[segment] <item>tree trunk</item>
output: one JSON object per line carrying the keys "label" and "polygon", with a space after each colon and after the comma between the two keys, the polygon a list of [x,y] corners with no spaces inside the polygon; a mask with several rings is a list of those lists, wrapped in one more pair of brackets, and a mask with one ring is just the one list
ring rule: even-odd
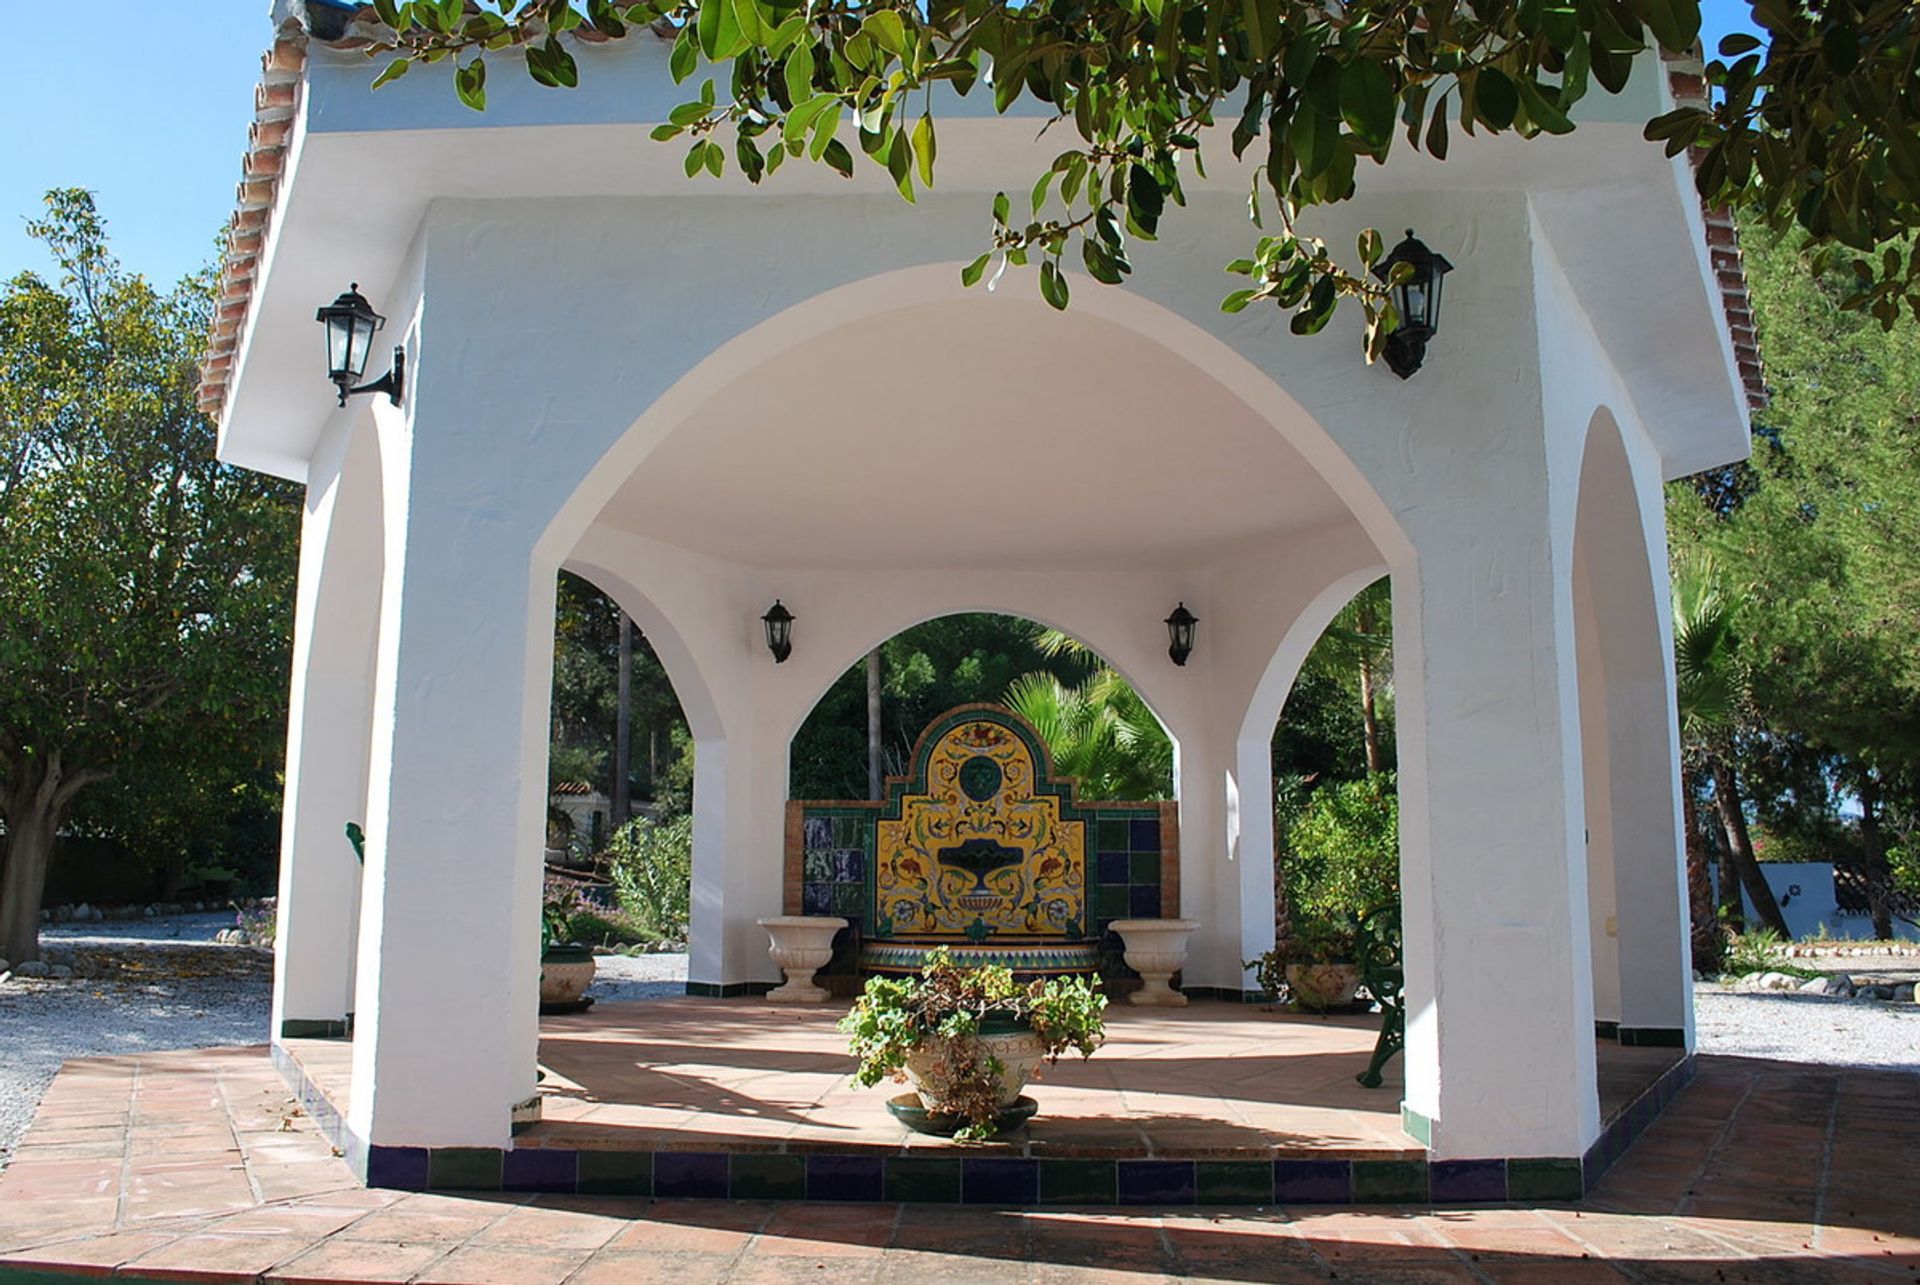
{"label": "tree trunk", "polygon": [[[1362,712],[1366,768],[1369,776],[1384,771],[1375,701],[1373,669],[1370,657],[1363,652],[1359,662],[1359,684]],[[1361,605],[1356,622],[1358,633],[1369,636],[1374,632],[1375,620],[1370,606]]]}
{"label": "tree trunk", "polygon": [[4,800],[7,843],[0,869],[0,957],[14,964],[40,959],[38,930],[41,902],[53,844],[67,806],[81,787],[104,774],[89,772],[64,774],[59,752],[47,754],[23,753],[14,759],[13,788]]}
{"label": "tree trunk", "polygon": [[628,821],[632,812],[630,787],[632,623],[622,608],[619,612],[616,733],[615,738],[615,767],[612,797],[612,825],[616,830]]}
{"label": "tree trunk", "polygon": [[1715,785],[1715,804],[1726,839],[1725,850],[1739,881],[1763,926],[1771,929],[1785,939],[1792,938],[1776,900],[1760,869],[1752,846],[1733,768],[1724,757],[1715,754],[1709,762]]}
{"label": "tree trunk", "polygon": [[1698,783],[1689,772],[1683,780],[1683,805],[1687,882],[1691,927],[1690,938],[1692,962],[1695,970],[1704,973],[1717,973],[1724,953],[1723,931],[1716,912],[1709,870],[1709,856],[1698,808]]}
{"label": "tree trunk", "polygon": [[1862,810],[1860,826],[1868,896],[1875,938],[1889,941],[1893,936],[1891,894],[1892,875],[1887,856],[1885,838],[1881,823],[1880,784],[1872,769],[1864,767],[1859,772],[1859,794]]}
{"label": "tree trunk", "polygon": [[883,789],[881,712],[882,714],[881,661],[880,649],[876,648],[867,654],[866,663],[867,728],[868,752],[868,799],[881,800]]}

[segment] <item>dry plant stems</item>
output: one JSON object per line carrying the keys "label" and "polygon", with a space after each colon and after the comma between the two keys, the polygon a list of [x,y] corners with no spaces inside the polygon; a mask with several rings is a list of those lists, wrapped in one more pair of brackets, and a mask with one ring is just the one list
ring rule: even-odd
{"label": "dry plant stems", "polygon": [[854,1078],[868,1088],[887,1078],[904,1083],[906,1058],[924,1046],[936,1056],[936,1069],[928,1078],[946,1087],[944,1100],[924,1105],[965,1121],[955,1136],[966,1141],[992,1137],[1000,1105],[1000,1087],[1004,1066],[977,1038],[985,1028],[997,1026],[1027,1027],[1042,1041],[1048,1065],[1072,1048],[1086,1058],[1103,1042],[1105,998],[1086,977],[1075,976],[1017,983],[1009,970],[998,965],[961,966],[944,946],[932,953],[918,977],[874,977],[839,1026],[850,1038],[850,1050],[860,1060]]}

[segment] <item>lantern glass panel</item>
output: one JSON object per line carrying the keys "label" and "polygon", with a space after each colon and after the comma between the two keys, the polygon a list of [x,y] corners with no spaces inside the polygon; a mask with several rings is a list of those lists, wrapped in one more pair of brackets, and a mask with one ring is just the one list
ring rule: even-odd
{"label": "lantern glass panel", "polygon": [[352,346],[353,322],[349,316],[336,313],[327,318],[326,327],[329,372],[336,377],[342,374],[358,374],[349,367],[350,350]]}

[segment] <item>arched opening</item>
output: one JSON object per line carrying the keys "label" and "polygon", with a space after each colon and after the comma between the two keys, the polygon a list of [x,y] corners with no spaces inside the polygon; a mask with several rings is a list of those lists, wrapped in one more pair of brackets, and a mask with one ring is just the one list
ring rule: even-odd
{"label": "arched opening", "polygon": [[1622,1043],[1680,1044],[1691,1028],[1685,894],[1678,808],[1677,727],[1673,701],[1663,542],[1648,537],[1660,519],[1657,507],[1650,520],[1625,441],[1614,417],[1602,409],[1591,421],[1583,458],[1574,532],[1572,582],[1595,1018],[1602,1033],[1617,1034]]}

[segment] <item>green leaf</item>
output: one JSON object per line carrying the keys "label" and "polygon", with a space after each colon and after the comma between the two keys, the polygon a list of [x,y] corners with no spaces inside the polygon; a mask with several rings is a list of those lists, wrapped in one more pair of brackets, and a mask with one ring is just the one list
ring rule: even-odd
{"label": "green leaf", "polygon": [[703,169],[706,146],[705,140],[697,140],[692,145],[683,162],[683,166],[686,177],[692,178]]}
{"label": "green leaf", "polygon": [[745,47],[757,47],[763,45],[771,35],[771,31],[764,19],[757,0],[731,0],[732,17]]}
{"label": "green leaf", "polygon": [[838,99],[830,93],[820,93],[795,105],[788,113],[783,123],[783,139],[790,145],[803,141],[825,111],[838,106]]}
{"label": "green leaf", "polygon": [[1339,85],[1341,115],[1350,129],[1374,151],[1382,151],[1390,144],[1395,118],[1395,99],[1390,77],[1382,64],[1368,59],[1360,59],[1349,63],[1341,73]]}
{"label": "green leaf", "polygon": [[718,177],[722,174],[725,160],[724,149],[717,143],[710,141],[706,143],[704,161],[705,167],[713,176]]}
{"label": "green leaf", "polygon": [[411,60],[405,57],[396,57],[384,68],[372,83],[371,88],[376,89],[403,76],[412,66]]}
{"label": "green leaf", "polygon": [[991,253],[983,253],[961,270],[961,278],[963,286],[972,287],[980,281],[991,258]]}
{"label": "green leaf", "polygon": [[[829,97],[827,108],[819,114],[812,128],[808,149],[810,158],[817,161],[823,159],[834,148],[840,146],[835,136],[842,116],[841,106],[837,99]],[[851,158],[849,154],[847,167],[842,172],[851,176]]]}
{"label": "green leaf", "polygon": [[996,224],[1003,226],[1007,224],[1010,214],[1010,203],[1005,193],[1001,192],[995,195],[992,204],[993,217]]}
{"label": "green leaf", "polygon": [[699,50],[695,28],[690,25],[682,28],[675,40],[669,63],[670,74],[676,84],[684,82],[695,70],[698,62]]}
{"label": "green leaf", "polygon": [[836,138],[827,143],[820,158],[844,177],[852,177],[853,163],[851,154],[843,143]]}
{"label": "green leaf", "polygon": [[911,204],[916,200],[912,179],[913,159],[911,147],[905,131],[894,131],[888,146],[885,161],[887,168],[903,198]]}
{"label": "green leaf", "polygon": [[862,22],[861,31],[882,49],[899,57],[906,57],[909,48],[903,23],[898,12],[889,8],[872,13]]}
{"label": "green leaf", "polygon": [[683,131],[682,127],[669,123],[654,127],[649,136],[656,141],[668,141],[679,136]]}
{"label": "green leaf", "polygon": [[1058,269],[1053,259],[1049,258],[1043,260],[1040,266],[1040,288],[1043,298],[1057,310],[1065,310],[1069,302],[1069,291],[1068,284],[1064,276]]}
{"label": "green leaf", "polygon": [[784,83],[789,103],[798,106],[813,96],[812,84],[815,71],[815,63],[811,46],[804,42],[797,45],[788,56],[784,68]]}
{"label": "green leaf", "polygon": [[936,148],[934,122],[930,114],[923,114],[913,129],[911,140],[913,152],[917,162],[919,178],[922,185],[929,188],[933,187],[933,177]]}
{"label": "green leaf", "polygon": [[1494,130],[1504,130],[1511,127],[1519,106],[1518,92],[1510,79],[1496,68],[1484,67],[1476,74],[1474,107],[1478,119]]}
{"label": "green leaf", "polygon": [[1425,147],[1428,153],[1437,160],[1443,161],[1447,158],[1449,140],[1447,121],[1447,95],[1443,93],[1434,106],[1432,116],[1425,135]]}
{"label": "green leaf", "polygon": [[1221,311],[1228,313],[1238,313],[1244,310],[1254,298],[1256,291],[1252,289],[1243,289],[1231,293],[1221,302]]}
{"label": "green leaf", "polygon": [[472,110],[484,112],[486,104],[485,84],[486,76],[486,64],[481,58],[456,69],[455,78],[456,93],[460,101]]}
{"label": "green leaf", "polygon": [[1364,266],[1371,268],[1379,261],[1383,253],[1383,243],[1380,233],[1375,229],[1370,228],[1360,233],[1357,242],[1357,255]]}
{"label": "green leaf", "polygon": [[732,0],[698,0],[699,7],[696,19],[696,31],[700,49],[710,62],[719,60],[718,48],[723,17],[730,7]]}

